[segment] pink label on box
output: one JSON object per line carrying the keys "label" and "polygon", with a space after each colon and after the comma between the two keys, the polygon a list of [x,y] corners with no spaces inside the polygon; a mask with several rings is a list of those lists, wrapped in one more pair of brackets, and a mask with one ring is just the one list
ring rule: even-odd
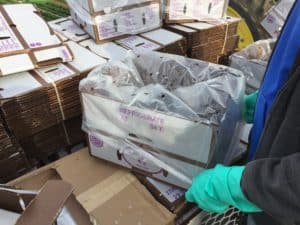
{"label": "pink label on box", "polygon": [[0,14],[0,53],[10,52],[15,51],[22,50],[24,49],[22,45],[12,30],[3,16],[3,15]]}
{"label": "pink label on box", "polygon": [[98,138],[94,135],[89,135],[90,143],[91,144],[95,147],[98,148],[102,148],[104,146],[104,142],[99,138]]}
{"label": "pink label on box", "polygon": [[158,116],[141,112],[137,110],[133,110],[129,108],[127,108],[123,107],[119,109],[120,115],[123,121],[127,122],[128,120],[132,118],[141,120],[144,122],[149,124],[149,128],[158,132],[163,132],[165,123],[164,119]]}

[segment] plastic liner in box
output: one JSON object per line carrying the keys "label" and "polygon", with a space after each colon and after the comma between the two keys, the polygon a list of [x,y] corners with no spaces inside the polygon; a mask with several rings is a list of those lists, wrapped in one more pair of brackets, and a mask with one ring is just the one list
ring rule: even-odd
{"label": "plastic liner in box", "polygon": [[155,52],[149,52],[142,55],[130,55],[122,61],[114,61],[103,65],[91,72],[87,78],[81,81],[80,88],[83,107],[83,128],[88,134],[91,153],[96,156],[130,168],[144,174],[184,188],[189,186],[193,177],[206,168],[217,163],[229,163],[228,155],[235,156],[236,145],[239,141],[237,134],[241,119],[241,107],[244,91],[244,75],[239,71],[226,67],[183,57]]}
{"label": "plastic liner in box", "polygon": [[250,45],[244,49],[230,56],[230,66],[243,72],[246,78],[246,93],[249,94],[259,89],[265,73],[269,59],[276,41],[275,39],[264,40],[258,41]]}
{"label": "plastic liner in box", "polygon": [[151,1],[141,1],[141,3],[135,4],[123,2],[122,7],[117,7],[121,5],[114,0],[109,3],[110,7],[107,7],[103,10],[96,13],[89,12],[85,9],[75,0],[67,0],[73,20],[88,33],[90,34],[97,43],[110,40],[114,40],[127,35],[137,34],[149,31],[161,27],[162,23],[162,18],[161,5],[160,1],[155,0]]}

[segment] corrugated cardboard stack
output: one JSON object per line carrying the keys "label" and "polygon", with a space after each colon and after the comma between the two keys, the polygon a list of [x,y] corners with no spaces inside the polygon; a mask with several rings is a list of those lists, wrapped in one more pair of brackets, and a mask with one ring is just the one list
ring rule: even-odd
{"label": "corrugated cardboard stack", "polygon": [[12,135],[9,135],[3,123],[3,121],[0,116],[0,183],[4,183],[21,175],[29,171],[29,164],[25,154],[23,150]]}
{"label": "corrugated cardboard stack", "polygon": [[[1,6],[5,11],[2,23],[4,35],[11,35],[6,38],[1,40],[2,48],[2,56],[0,63],[1,70],[3,75],[9,75],[0,78],[0,95],[1,109],[8,129],[16,136],[17,140],[23,147],[30,160],[35,161],[35,159],[42,160],[46,159],[50,155],[65,147],[84,141],[84,135],[81,130],[81,109],[78,88],[80,80],[86,76],[90,70],[98,65],[106,62],[106,60],[96,55],[72,41],[62,43],[61,39],[54,35],[52,31],[36,12],[36,8],[29,4],[21,4],[19,5],[7,5]],[[27,24],[16,13],[28,16]],[[19,47],[24,47],[25,49],[29,48],[29,51],[12,51]],[[14,61],[15,58],[18,64],[12,65],[4,60]],[[32,32],[32,21],[37,25]],[[16,26],[8,27],[12,20]],[[73,34],[72,38],[75,39],[77,36]],[[12,55],[7,58],[7,54]],[[30,61],[26,60],[28,57]],[[13,74],[15,72],[21,72]]]}
{"label": "corrugated cardboard stack", "polygon": [[[74,42],[67,42],[67,46],[71,49],[75,57],[73,62],[66,64],[58,64],[32,71],[20,73],[5,77],[0,78],[0,82],[2,89],[0,92],[2,99],[2,108],[8,126],[16,136],[30,158],[45,159],[51,154],[66,146],[74,145],[84,140],[84,135],[81,131],[81,108],[78,88],[80,80],[86,76],[90,70],[98,65],[107,62]],[[86,57],[90,59],[87,62],[83,61]]]}
{"label": "corrugated cardboard stack", "polygon": [[165,28],[172,31],[180,34],[184,36],[187,40],[187,55],[192,58],[208,61],[214,63],[218,63],[219,58],[230,53],[234,51],[238,45],[239,37],[237,33],[238,26],[240,19],[230,17],[226,17],[228,18],[217,21],[211,22],[202,22],[186,23],[171,25],[166,25]]}

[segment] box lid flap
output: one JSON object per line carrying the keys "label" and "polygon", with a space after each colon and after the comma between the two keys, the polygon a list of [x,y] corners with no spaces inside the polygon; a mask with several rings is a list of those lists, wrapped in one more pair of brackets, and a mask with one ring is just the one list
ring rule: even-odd
{"label": "box lid flap", "polygon": [[23,73],[14,74],[9,76],[1,77],[0,80],[0,97],[3,98],[9,98],[17,96],[24,93],[28,92],[37,88],[42,87],[41,83],[40,83],[28,72],[21,72]]}
{"label": "box lid flap", "polygon": [[40,224],[47,225],[53,225],[58,216],[65,204],[67,200],[71,195],[73,191],[72,186],[66,182],[60,181],[50,180],[52,181],[48,181],[41,191],[39,193],[31,202],[26,208],[21,217],[17,221],[16,225],[42,225]]}
{"label": "box lid flap", "polygon": [[101,64],[107,63],[106,62],[106,60],[98,55],[95,54],[87,49],[72,41],[68,41],[67,44],[72,51],[74,56],[74,60],[71,62],[69,64],[81,72],[83,72],[88,71]]}
{"label": "box lid flap", "polygon": [[76,42],[84,40],[89,38],[89,35],[82,29],[76,24],[75,24],[71,18],[72,17],[65,17],[67,18],[62,18],[48,22],[49,26],[56,32],[71,40]]}
{"label": "box lid flap", "polygon": [[124,58],[127,54],[127,50],[124,48],[112,42],[109,42],[102,44],[97,45],[94,41],[90,39],[91,40],[87,40],[80,43],[82,46],[86,47],[91,50],[91,51],[104,58],[110,60],[120,60]]}
{"label": "box lid flap", "polygon": [[141,34],[141,36],[145,37],[156,42],[161,44],[165,46],[181,40],[183,39],[183,36],[180,35],[170,31],[163,29],[160,29],[156,30]]}

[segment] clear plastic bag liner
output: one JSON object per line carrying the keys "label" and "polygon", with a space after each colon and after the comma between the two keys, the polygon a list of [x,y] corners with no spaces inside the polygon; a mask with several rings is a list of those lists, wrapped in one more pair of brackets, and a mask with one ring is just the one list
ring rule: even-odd
{"label": "clear plastic bag liner", "polygon": [[[234,155],[235,147],[239,140],[235,134],[241,120],[241,110],[243,102],[244,86],[244,77],[242,73],[234,69],[174,55],[170,55],[156,52],[149,52],[137,56],[132,53],[122,62],[118,61],[108,63],[99,67],[90,73],[88,77],[80,82],[80,88],[84,110],[83,129],[96,140],[93,153],[101,157],[130,168],[137,168],[142,171],[146,171],[156,178],[185,188],[190,185],[186,178],[190,179],[205,168],[224,161],[227,155]],[[125,142],[133,149],[139,148],[128,155],[132,163],[125,162],[117,158],[118,152]],[[167,172],[155,175],[142,166],[146,165],[150,167],[153,157],[157,159],[155,165]],[[137,160],[132,154],[146,158],[146,162],[140,166]],[[151,155],[151,159],[144,155],[143,151]],[[118,143],[117,147],[111,143]]]}
{"label": "clear plastic bag liner", "polygon": [[230,66],[243,72],[246,78],[246,93],[249,94],[259,89],[265,73],[269,58],[270,58],[274,46],[276,41],[275,39],[264,40],[258,41],[250,45],[244,49],[230,56]]}

